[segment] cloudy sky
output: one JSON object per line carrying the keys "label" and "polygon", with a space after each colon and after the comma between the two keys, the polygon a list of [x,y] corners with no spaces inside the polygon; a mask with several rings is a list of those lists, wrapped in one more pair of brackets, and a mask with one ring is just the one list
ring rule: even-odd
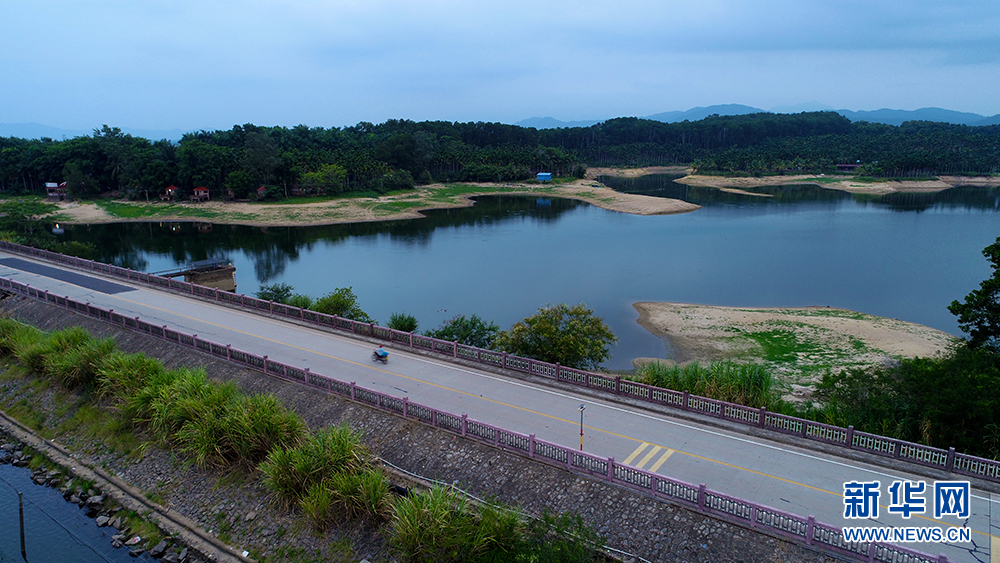
{"label": "cloudy sky", "polygon": [[7,0],[0,3],[0,123],[36,122],[63,128],[89,129],[101,124],[150,129],[228,129],[234,124],[340,126],[391,119],[515,122],[532,116],[550,116],[564,121],[650,114],[730,102],[786,111],[802,104],[852,110],[911,109],[934,106],[989,115],[1000,113],[1000,4],[995,0],[622,0],[597,2],[589,0],[281,0],[127,0]]}

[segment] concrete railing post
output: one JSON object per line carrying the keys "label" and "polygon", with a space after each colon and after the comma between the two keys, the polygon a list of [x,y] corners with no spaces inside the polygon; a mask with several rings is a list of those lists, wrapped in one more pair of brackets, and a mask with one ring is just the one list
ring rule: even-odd
{"label": "concrete railing post", "polygon": [[945,465],[945,469],[950,472],[953,470],[954,466],[955,457],[956,451],[954,447],[950,447],[947,456],[946,464]]}
{"label": "concrete railing post", "polygon": [[621,394],[621,376],[616,376],[615,379],[615,394]]}
{"label": "concrete railing post", "polygon": [[355,400],[355,396],[356,382],[351,381],[350,386],[350,396],[352,400]]}
{"label": "concrete railing post", "polygon": [[805,539],[806,541],[806,545],[812,545],[815,527],[815,517],[811,514],[807,519],[806,535]]}
{"label": "concrete railing post", "polygon": [[688,390],[683,392],[682,403],[682,409],[685,410],[689,410],[689,394]]}
{"label": "concrete railing post", "polygon": [[849,449],[854,447],[853,443],[854,441],[854,432],[855,430],[853,425],[849,425],[847,429],[846,445]]}
{"label": "concrete railing post", "polygon": [[555,378],[558,382],[561,378],[561,365],[558,361],[555,365]]}
{"label": "concrete railing post", "polygon": [[534,458],[535,451],[536,439],[535,434],[529,434],[529,445],[528,454],[529,458]]}
{"label": "concrete railing post", "polygon": [[457,341],[453,341],[453,354],[452,352],[453,357],[458,357],[458,341],[456,340]]}
{"label": "concrete railing post", "polygon": [[311,384],[311,377],[310,368],[305,368],[303,369],[304,379],[306,384]]}
{"label": "concrete railing post", "polygon": [[615,462],[614,457],[608,457],[607,462],[607,474],[606,476],[608,481],[613,481],[615,476],[614,465],[615,467]]}
{"label": "concrete railing post", "polygon": [[766,419],[766,415],[767,411],[766,407],[760,407],[759,412],[758,428],[764,428]]}
{"label": "concrete railing post", "polygon": [[467,434],[467,424],[468,414],[463,413],[461,417],[461,425],[460,423],[461,436],[465,437]]}
{"label": "concrete railing post", "polygon": [[404,418],[408,418],[408,406],[409,402],[408,397],[404,397],[403,400],[402,414]]}
{"label": "concrete railing post", "polygon": [[231,360],[232,359],[231,354],[231,345],[226,345],[226,354],[227,360]]}
{"label": "concrete railing post", "polygon": [[703,483],[699,484],[698,495],[698,506],[700,510],[705,511],[706,505],[706,485]]}

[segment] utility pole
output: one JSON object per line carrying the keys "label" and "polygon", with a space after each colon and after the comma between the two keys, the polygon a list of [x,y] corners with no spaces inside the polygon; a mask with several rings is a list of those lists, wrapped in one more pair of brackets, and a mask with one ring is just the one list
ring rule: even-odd
{"label": "utility pole", "polygon": [[27,562],[25,544],[24,529],[23,506],[23,493],[18,492],[19,508],[20,534],[20,544],[22,557],[26,563]]}
{"label": "utility pole", "polygon": [[584,435],[584,415],[585,405],[581,404],[579,408],[580,416],[580,451],[583,451]]}

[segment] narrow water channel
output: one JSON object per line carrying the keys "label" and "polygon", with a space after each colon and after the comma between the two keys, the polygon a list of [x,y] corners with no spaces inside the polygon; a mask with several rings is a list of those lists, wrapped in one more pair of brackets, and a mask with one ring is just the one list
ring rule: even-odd
{"label": "narrow water channel", "polygon": [[66,502],[58,490],[34,484],[31,480],[31,470],[8,465],[0,465],[0,553],[0,562],[24,563],[21,555],[18,498],[17,492],[23,493],[25,544],[26,561],[30,563],[72,562],[77,563],[112,563],[132,561],[154,561],[144,553],[138,558],[130,557],[126,548],[116,549],[111,546],[111,536],[118,531],[108,527],[100,528],[77,505]]}

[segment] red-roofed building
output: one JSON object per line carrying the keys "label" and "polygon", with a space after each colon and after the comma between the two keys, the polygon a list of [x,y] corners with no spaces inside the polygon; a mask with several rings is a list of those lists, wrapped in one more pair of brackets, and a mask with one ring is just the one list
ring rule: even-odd
{"label": "red-roofed building", "polygon": [[263,185],[256,189],[256,196],[258,200],[263,199],[265,195],[266,191],[266,186],[263,186]]}
{"label": "red-roofed building", "polygon": [[165,193],[160,195],[161,201],[167,201],[171,200],[175,198],[178,187],[174,185],[170,185],[165,189]]}
{"label": "red-roofed building", "polygon": [[194,189],[194,194],[192,197],[193,200],[198,201],[205,201],[209,200],[209,188],[202,186]]}
{"label": "red-roofed building", "polygon": [[67,185],[66,182],[59,183],[47,182],[46,184],[47,196],[52,199],[59,200],[64,200],[66,197],[66,189]]}

